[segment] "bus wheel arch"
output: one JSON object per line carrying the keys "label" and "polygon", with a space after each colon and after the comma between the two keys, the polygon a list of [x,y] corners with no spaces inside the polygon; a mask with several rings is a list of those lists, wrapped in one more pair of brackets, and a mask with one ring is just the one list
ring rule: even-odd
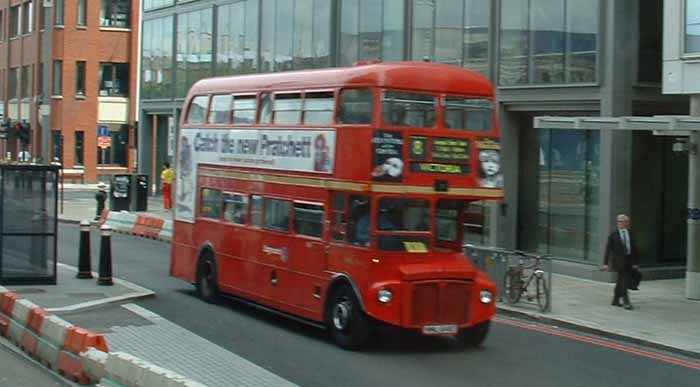
{"label": "bus wheel arch", "polygon": [[198,257],[196,275],[196,288],[200,297],[207,302],[212,303],[216,303],[219,298],[218,275],[216,260],[216,256],[212,246],[208,244],[201,249]]}
{"label": "bus wheel arch", "polygon": [[365,312],[364,305],[356,287],[350,279],[344,276],[340,276],[334,280],[328,290],[324,311],[324,320],[330,335],[334,342],[343,348],[352,350],[360,348],[366,344],[370,335],[371,329],[371,322],[369,317]]}

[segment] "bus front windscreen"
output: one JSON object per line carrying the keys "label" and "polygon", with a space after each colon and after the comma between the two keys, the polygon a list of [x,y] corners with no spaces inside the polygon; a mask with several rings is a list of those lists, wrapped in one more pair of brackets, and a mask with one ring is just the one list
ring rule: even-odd
{"label": "bus front windscreen", "polygon": [[430,244],[431,221],[432,217],[430,200],[420,199],[390,198],[383,198],[379,200],[377,219],[378,241],[378,248],[385,251],[403,251],[415,253],[422,252],[427,252]]}

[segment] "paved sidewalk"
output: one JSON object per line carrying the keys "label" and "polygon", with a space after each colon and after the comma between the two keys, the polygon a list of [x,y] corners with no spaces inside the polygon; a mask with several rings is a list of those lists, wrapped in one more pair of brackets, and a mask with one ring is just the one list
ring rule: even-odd
{"label": "paved sidewalk", "polygon": [[31,285],[6,287],[50,312],[76,325],[105,335],[111,351],[127,352],[146,361],[173,371],[211,387],[241,386],[246,387],[294,387],[292,383],[201,337],[137,305],[129,302],[145,297],[156,296],[153,291],[114,277],[114,286],[97,286],[96,281],[97,275],[92,279],[76,279],[77,268],[59,263],[58,268],[58,282],[56,286],[45,286]]}
{"label": "paved sidewalk", "polygon": [[[63,194],[59,193],[59,218],[62,222],[71,223],[79,223],[83,220],[93,220],[96,215],[96,202],[94,197],[97,189],[95,184],[65,184]],[[164,209],[162,196],[149,196],[147,205],[148,211],[144,212],[137,212],[137,214],[146,215],[166,219],[172,218],[172,212]],[[109,209],[109,198],[105,204]],[[106,191],[109,192],[109,187]],[[63,200],[60,199],[63,195]]]}
{"label": "paved sidewalk", "polygon": [[552,292],[552,312],[544,314],[539,312],[535,305],[521,304],[511,305],[499,303],[499,313],[522,316],[548,323],[581,330],[609,337],[633,342],[686,355],[695,358],[700,358],[700,301],[686,300],[685,295],[685,279],[642,281],[639,291],[630,291],[630,299],[634,309],[628,310],[610,305],[613,293],[614,283],[606,283],[554,274]]}

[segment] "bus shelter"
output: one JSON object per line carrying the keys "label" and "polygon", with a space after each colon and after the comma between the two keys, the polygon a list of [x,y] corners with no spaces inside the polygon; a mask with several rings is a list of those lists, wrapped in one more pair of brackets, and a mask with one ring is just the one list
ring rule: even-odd
{"label": "bus shelter", "polygon": [[[675,139],[673,147],[673,152],[688,152],[687,242],[686,285],[686,298],[700,301],[700,116],[695,114],[691,116],[660,116],[642,117],[638,116],[618,117],[594,117],[586,116],[578,117],[540,116],[534,118],[534,128],[540,129],[569,130],[588,130],[592,129],[616,131],[646,131],[651,132],[656,136],[669,136]],[[691,104],[691,112],[696,109]]]}
{"label": "bus shelter", "polygon": [[56,284],[57,246],[57,211],[59,167],[51,165],[9,165],[0,165],[0,285],[25,284]]}

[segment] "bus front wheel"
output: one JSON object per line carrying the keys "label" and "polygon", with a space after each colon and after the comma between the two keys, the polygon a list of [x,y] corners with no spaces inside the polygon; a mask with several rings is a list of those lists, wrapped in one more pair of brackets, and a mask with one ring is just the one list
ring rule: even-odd
{"label": "bus front wheel", "polygon": [[481,345],[486,338],[489,331],[490,325],[490,321],[485,321],[474,326],[460,331],[457,338],[460,344],[465,347],[477,347]]}
{"label": "bus front wheel", "polygon": [[332,294],[327,312],[327,323],[330,334],[334,342],[343,348],[352,350],[360,348],[365,345],[369,337],[370,331],[370,322],[367,316],[362,310],[355,294],[349,286],[343,285],[335,290]]}
{"label": "bus front wheel", "polygon": [[215,261],[211,254],[206,254],[200,258],[197,270],[197,277],[196,288],[201,298],[207,302],[212,303],[217,303],[219,294],[217,280],[217,274]]}

